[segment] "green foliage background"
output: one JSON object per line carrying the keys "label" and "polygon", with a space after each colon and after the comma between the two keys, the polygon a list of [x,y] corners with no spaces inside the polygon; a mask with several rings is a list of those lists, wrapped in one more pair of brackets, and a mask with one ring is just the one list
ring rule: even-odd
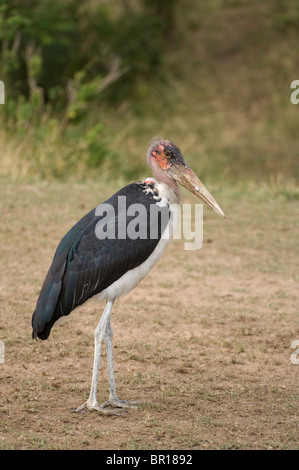
{"label": "green foliage background", "polygon": [[285,187],[298,184],[299,176],[298,157],[298,107],[290,103],[291,81],[299,79],[298,60],[299,1],[213,0],[207,2],[184,0],[93,0],[82,2],[78,0],[40,1],[0,0],[0,78],[5,84],[5,104],[0,107],[0,128],[1,174],[6,178],[44,179],[61,178],[65,179],[108,178],[132,179],[146,176],[148,172],[144,157],[149,140],[157,134],[172,139],[181,147],[186,159],[202,177],[218,183],[268,183]]}

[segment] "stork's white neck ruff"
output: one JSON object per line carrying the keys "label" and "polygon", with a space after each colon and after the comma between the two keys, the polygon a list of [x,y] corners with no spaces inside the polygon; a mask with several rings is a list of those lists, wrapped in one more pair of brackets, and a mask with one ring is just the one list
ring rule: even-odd
{"label": "stork's white neck ruff", "polygon": [[[174,187],[170,187],[170,186],[163,182],[158,181],[151,177],[149,177],[144,180],[144,183],[153,184],[157,190],[161,199],[161,201],[159,205],[162,206],[174,204],[178,204],[180,200],[180,194],[178,194]],[[176,183],[175,184],[178,186]]]}

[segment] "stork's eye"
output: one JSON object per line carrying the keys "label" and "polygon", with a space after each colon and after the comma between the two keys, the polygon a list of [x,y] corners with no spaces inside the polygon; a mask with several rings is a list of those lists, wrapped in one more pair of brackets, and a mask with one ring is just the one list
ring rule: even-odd
{"label": "stork's eye", "polygon": [[171,151],[169,149],[165,149],[164,151],[164,155],[167,157],[170,157],[171,155]]}

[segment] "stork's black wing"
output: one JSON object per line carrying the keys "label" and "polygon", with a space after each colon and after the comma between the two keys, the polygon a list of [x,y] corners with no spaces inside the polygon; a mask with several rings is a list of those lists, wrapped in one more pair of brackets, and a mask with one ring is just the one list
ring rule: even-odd
{"label": "stork's black wing", "polygon": [[[47,339],[51,329],[56,320],[63,315],[67,315],[74,309],[96,294],[101,292],[127,272],[142,264],[150,255],[154,251],[169,220],[169,207],[158,208],[159,197],[153,185],[139,182],[131,184],[125,187],[102,204],[85,215],[63,238],[58,246],[51,265],[42,287],[32,319],[33,338]],[[142,217],[143,230],[134,222],[131,231],[141,235],[136,238],[128,237],[127,229],[133,221],[137,221],[138,207],[133,205],[133,211],[126,211],[133,204],[140,204],[144,214],[148,214],[146,220]],[[159,212],[157,217],[150,216],[155,210]],[[109,232],[104,240],[105,232]],[[135,207],[137,212],[133,214]]]}

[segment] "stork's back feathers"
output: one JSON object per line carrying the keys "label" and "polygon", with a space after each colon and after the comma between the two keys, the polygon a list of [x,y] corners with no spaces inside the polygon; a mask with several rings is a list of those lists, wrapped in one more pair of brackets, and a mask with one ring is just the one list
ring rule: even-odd
{"label": "stork's back feathers", "polygon": [[[41,290],[32,319],[33,338],[47,339],[54,323],[62,316],[66,315],[93,296],[100,293],[120,278],[127,272],[144,263],[155,249],[169,220],[169,208],[167,204],[163,207],[158,207],[159,197],[159,192],[155,186],[155,181],[133,183],[125,187],[105,202],[113,207],[115,212],[115,238],[100,240],[96,235],[96,225],[103,217],[103,215],[95,215],[99,212],[95,208],[83,217],[63,238],[59,244]],[[155,205],[164,216],[153,220],[147,219],[147,239],[118,238],[118,226],[121,216],[126,227],[135,216],[118,213],[118,196],[126,196],[126,207],[138,203],[144,206],[148,215],[150,214],[150,207]],[[151,223],[158,222],[157,232],[157,238],[151,237]]]}

